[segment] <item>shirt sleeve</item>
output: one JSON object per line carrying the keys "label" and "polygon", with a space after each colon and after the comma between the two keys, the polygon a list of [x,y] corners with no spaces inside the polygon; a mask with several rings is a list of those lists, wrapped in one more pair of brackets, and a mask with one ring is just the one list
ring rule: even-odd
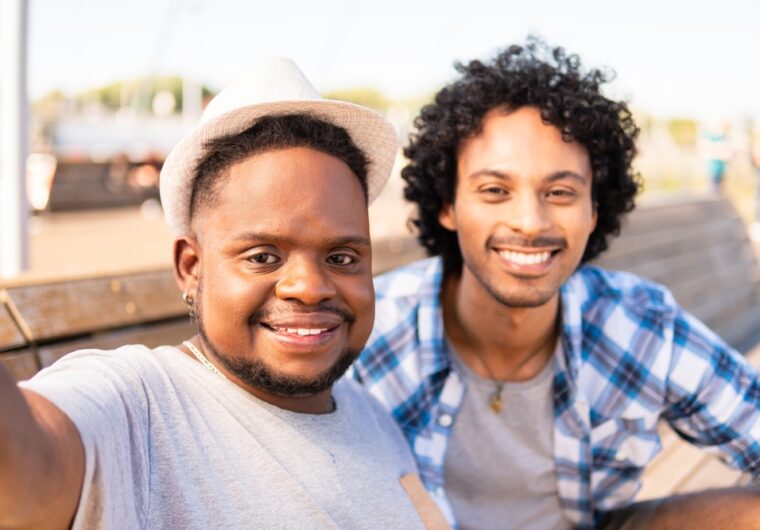
{"label": "shirt sleeve", "polygon": [[122,355],[98,350],[82,350],[68,355],[19,386],[41,395],[52,402],[68,416],[77,428],[83,442],[85,454],[85,476],[73,528],[144,528],[148,509],[148,404],[144,386],[126,352]]}
{"label": "shirt sleeve", "polygon": [[754,483],[760,481],[760,376],[744,357],[728,346],[714,333],[698,320],[684,311],[679,309],[674,322],[673,349],[667,389],[667,407],[664,417],[685,440],[716,454],[728,464],[735,468],[752,474]]}

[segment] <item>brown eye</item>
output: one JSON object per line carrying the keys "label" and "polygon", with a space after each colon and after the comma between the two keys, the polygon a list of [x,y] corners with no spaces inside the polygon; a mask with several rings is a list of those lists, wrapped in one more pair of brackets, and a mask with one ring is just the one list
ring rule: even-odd
{"label": "brown eye", "polygon": [[249,257],[248,260],[254,263],[262,265],[270,265],[275,264],[279,262],[279,257],[271,253],[267,252],[260,252]]}
{"label": "brown eye", "polygon": [[345,253],[331,254],[327,259],[328,262],[333,265],[344,266],[352,265],[356,262],[356,258],[349,254]]}
{"label": "brown eye", "polygon": [[554,188],[547,191],[546,196],[548,199],[556,201],[560,203],[567,203],[572,201],[578,196],[575,190],[568,188]]}

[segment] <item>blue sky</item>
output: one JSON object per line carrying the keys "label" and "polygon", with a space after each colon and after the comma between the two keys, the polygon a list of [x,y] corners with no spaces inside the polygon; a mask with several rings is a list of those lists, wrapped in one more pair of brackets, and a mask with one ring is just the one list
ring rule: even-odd
{"label": "blue sky", "polygon": [[374,85],[392,98],[427,94],[453,77],[452,61],[489,57],[497,49],[523,40],[530,31],[581,55],[585,64],[612,67],[618,75],[609,95],[627,98],[636,107],[661,116],[690,116],[700,118],[760,116],[760,37],[760,2],[732,0],[717,2],[669,0],[608,1],[592,0],[558,1],[406,0],[236,1],[228,0],[132,0],[126,3],[104,0],[30,0],[29,83],[33,97],[55,88],[71,91],[120,79],[149,74],[187,74],[218,88],[224,85],[255,55],[283,55],[293,57],[320,90]]}

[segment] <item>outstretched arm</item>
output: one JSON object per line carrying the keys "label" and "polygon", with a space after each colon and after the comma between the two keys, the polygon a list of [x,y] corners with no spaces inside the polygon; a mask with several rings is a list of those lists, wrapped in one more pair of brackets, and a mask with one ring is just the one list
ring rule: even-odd
{"label": "outstretched arm", "polygon": [[30,391],[21,391],[4,368],[0,364],[0,528],[68,528],[75,514],[80,495],[84,473],[84,448],[77,430],[65,414],[48,400]]}
{"label": "outstretched arm", "polygon": [[605,514],[599,526],[600,530],[711,530],[715,529],[754,530],[760,529],[760,488],[729,488],[718,490],[713,490],[670,497],[642,502]]}
{"label": "outstretched arm", "polygon": [[760,373],[752,364],[757,363],[756,352],[750,352],[746,358],[740,355],[688,314],[683,313],[677,318],[674,333],[674,349],[668,385],[668,406],[663,416],[682,438],[719,456],[732,467],[752,475],[754,484],[760,485]]}

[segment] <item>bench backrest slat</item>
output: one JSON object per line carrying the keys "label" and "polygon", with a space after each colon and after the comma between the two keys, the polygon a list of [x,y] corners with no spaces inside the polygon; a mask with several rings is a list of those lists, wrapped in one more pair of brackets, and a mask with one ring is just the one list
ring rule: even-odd
{"label": "bench backrest slat", "polygon": [[171,272],[167,270],[146,272],[116,277],[105,277],[53,283],[12,286],[5,290],[36,342],[41,342],[164,319],[176,318],[186,314],[187,309],[181,299]]}
{"label": "bench backrest slat", "polygon": [[38,370],[37,362],[34,353],[28,349],[4,353],[0,353],[0,364],[2,364],[15,380],[19,381],[31,378]]}
{"label": "bench backrest slat", "polygon": [[0,351],[22,346],[26,344],[23,336],[8,312],[6,307],[0,301]]}
{"label": "bench backrest slat", "polygon": [[167,322],[156,325],[139,326],[103,333],[97,333],[91,336],[60,342],[39,347],[38,352],[42,367],[47,367],[66,354],[79,349],[113,349],[130,344],[143,344],[150,347],[162,345],[175,345],[195,334],[195,326],[188,318],[175,321]]}

